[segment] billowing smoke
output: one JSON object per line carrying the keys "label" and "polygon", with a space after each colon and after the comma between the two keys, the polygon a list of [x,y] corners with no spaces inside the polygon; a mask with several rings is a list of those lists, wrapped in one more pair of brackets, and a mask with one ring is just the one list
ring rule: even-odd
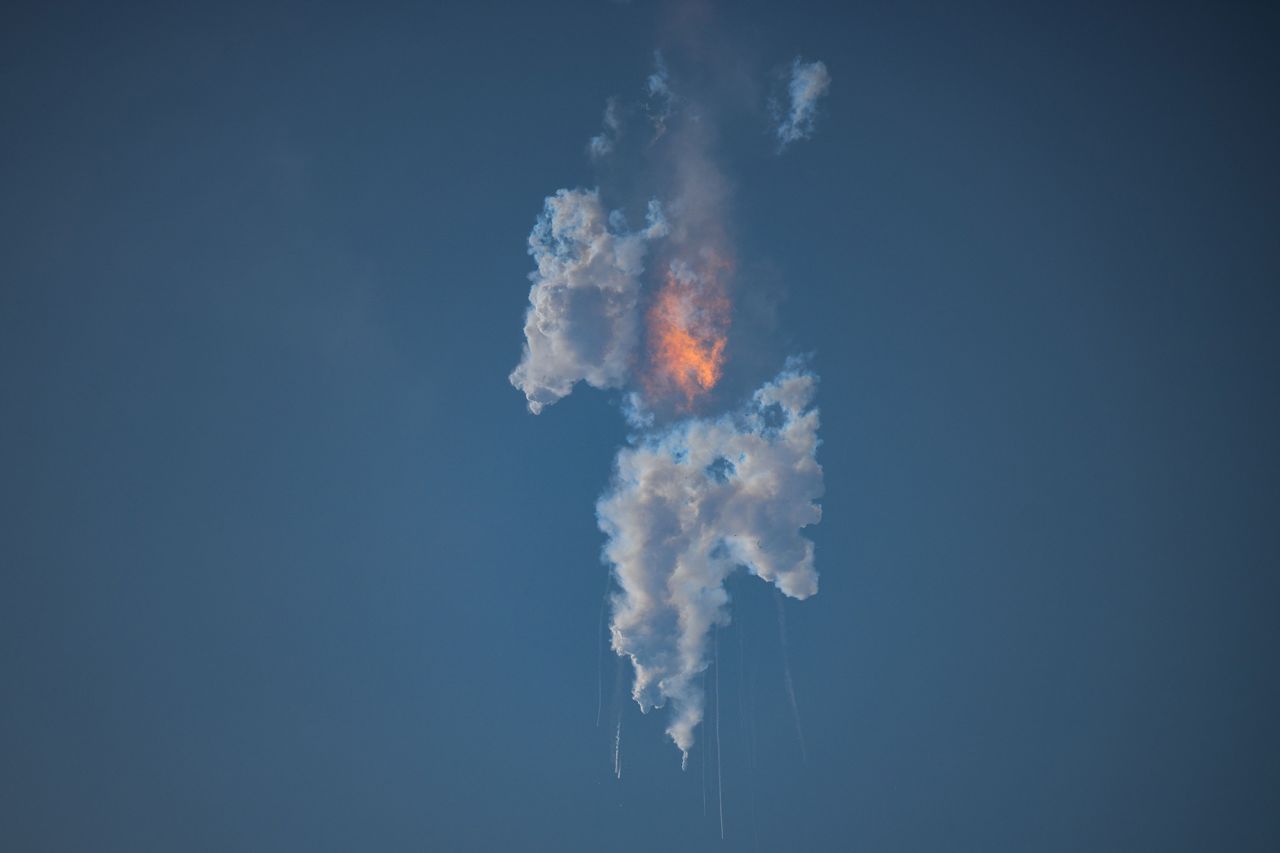
{"label": "billowing smoke", "polygon": [[785,106],[775,105],[777,122],[776,133],[780,151],[791,143],[811,137],[814,133],[818,101],[829,89],[830,77],[825,64],[820,61],[805,62],[798,57],[792,63],[787,90],[787,102]]}
{"label": "billowing smoke", "polygon": [[604,551],[620,588],[613,598],[612,644],[615,652],[631,656],[636,675],[632,695],[644,711],[672,703],[668,732],[678,747],[687,754],[703,714],[701,675],[709,663],[709,636],[713,627],[729,624],[727,577],[739,566],[800,600],[818,591],[812,543],[801,535],[802,528],[819,522],[823,472],[816,462],[818,411],[811,407],[817,379],[796,364],[758,390],[744,409],[715,418],[690,418],[643,437],[618,453],[613,484],[597,505],[600,528],[609,537]]}
{"label": "billowing smoke", "polygon": [[529,251],[536,263],[525,326],[526,343],[522,360],[510,376],[510,382],[525,393],[530,411],[534,413],[568,395],[579,380],[601,389],[622,387],[627,381],[639,339],[638,304],[647,241],[663,236],[668,229],[657,201],[649,204],[646,229],[630,233],[620,213],[606,214],[597,191],[563,190],[545,200],[545,207],[529,238]]}
{"label": "billowing smoke", "polygon": [[[712,631],[731,622],[725,579],[740,568],[800,600],[818,591],[812,543],[801,532],[819,520],[823,473],[816,460],[818,413],[813,404],[818,379],[795,358],[739,406],[719,414],[708,411],[728,360],[737,261],[727,222],[728,185],[716,157],[715,109],[696,93],[682,90],[675,65],[656,52],[654,69],[632,100],[609,99],[601,131],[586,146],[593,162],[609,161],[611,174],[636,162],[623,198],[613,186],[561,190],[548,198],[528,241],[535,263],[521,361],[509,377],[535,414],[569,394],[577,383],[622,391],[623,410],[635,433],[618,453],[612,483],[596,505],[599,525],[607,538],[603,553],[613,577],[610,632],[613,651],[630,659],[635,676],[631,694],[643,711],[670,705],[668,733],[687,759],[704,712],[704,675],[710,663]],[[789,90],[791,101],[778,139],[784,144],[812,132],[814,103],[829,84],[825,66],[796,62]],[[615,773],[619,772],[620,716],[615,737]],[[644,225],[630,226],[624,208]],[[635,184],[648,188],[637,198]]]}

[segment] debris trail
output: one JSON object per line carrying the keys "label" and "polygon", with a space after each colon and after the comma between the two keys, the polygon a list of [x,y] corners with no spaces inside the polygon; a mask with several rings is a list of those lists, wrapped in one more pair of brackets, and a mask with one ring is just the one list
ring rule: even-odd
{"label": "debris trail", "polygon": [[753,769],[758,767],[758,759],[756,713],[756,673],[753,668],[749,674],[749,684],[748,688],[749,702],[750,756],[750,764]]}
{"label": "debris trail", "polygon": [[720,733],[720,703],[718,645],[719,630],[717,626],[714,635],[715,675],[715,709],[717,764],[717,782],[719,813],[720,833],[721,840],[725,839],[723,805],[722,768],[721,740]]}
{"label": "debris trail", "polygon": [[621,737],[622,720],[626,704],[622,701],[624,660],[620,657],[616,661],[616,672],[613,705],[616,710],[617,717],[614,744],[614,774],[620,781],[621,775],[620,741]]}
{"label": "debris trail", "polygon": [[755,813],[756,787],[754,775],[753,740],[751,735],[752,725],[748,715],[747,692],[747,656],[745,652],[745,608],[738,618],[739,660],[738,691],[740,725],[746,768],[748,797],[747,804],[751,820],[754,847],[758,849],[758,832]]}
{"label": "debris trail", "polygon": [[[770,323],[760,321],[756,250],[737,245],[733,206],[736,163],[721,156],[721,135],[740,132],[760,109],[738,96],[754,85],[738,75],[747,67],[717,35],[704,43],[701,16],[676,16],[663,49],[673,51],[670,67],[659,50],[641,96],[607,99],[599,133],[584,141],[597,178],[546,195],[525,242],[532,268],[521,286],[528,294],[520,359],[507,377],[535,416],[584,385],[611,394],[628,430],[615,456],[608,485],[595,503],[596,524],[605,541],[599,557],[608,568],[597,639],[597,733],[584,738],[592,750],[607,749],[603,695],[605,648],[626,659],[627,694],[643,714],[663,708],[665,730],[686,769],[696,733],[710,737],[709,672],[708,636],[731,625],[730,577],[749,575],[799,601],[818,593],[815,545],[806,530],[820,522],[824,472],[818,462],[817,378],[806,355],[790,355],[771,379],[757,357],[735,366],[736,352],[753,350]],[[823,62],[798,58],[772,75],[779,93],[766,104],[778,150],[812,135],[819,102],[832,82]],[[749,737],[752,773],[756,767],[756,708],[745,724],[740,678],[738,720],[730,720],[731,776],[745,758],[736,748]],[[623,693],[609,710],[614,720],[613,765],[619,779]],[[578,701],[590,702],[578,681],[566,698],[575,729]],[[720,697],[716,698],[717,764],[722,757]],[[761,351],[781,357],[782,340]],[[787,684],[794,714],[797,702],[788,669]],[[585,623],[572,627],[578,643],[585,638]],[[759,666],[748,677],[777,677]],[[709,801],[710,769],[704,771],[705,797]]]}
{"label": "debris trail", "polygon": [[796,729],[803,764],[807,764],[807,752],[805,746],[805,742],[789,660],[784,603],[782,594],[778,593],[775,597],[777,606],[780,642],[783,660],[784,676],[785,683]]}
{"label": "debris trail", "polygon": [[620,755],[620,743],[622,723],[622,715],[620,711],[618,719],[615,737],[614,760],[614,773],[617,779],[621,780],[622,771]]}
{"label": "debris trail", "polygon": [[[701,753],[702,795],[702,805],[703,817],[705,818],[707,814],[707,788],[706,765],[706,749],[704,745],[698,749]],[[703,670],[703,693],[706,694],[707,683],[707,670]]]}
{"label": "debris trail", "polygon": [[604,632],[606,609],[611,578],[607,578],[606,587],[601,599],[597,633],[598,650],[597,661],[597,696],[598,700],[597,709],[596,727],[600,728],[603,703],[603,674]]}
{"label": "debris trail", "polygon": [[744,748],[749,750],[749,725],[747,713],[746,687],[747,681],[746,671],[745,632],[745,608],[738,615],[737,624],[739,655],[738,695],[739,703],[739,726],[743,741]]}

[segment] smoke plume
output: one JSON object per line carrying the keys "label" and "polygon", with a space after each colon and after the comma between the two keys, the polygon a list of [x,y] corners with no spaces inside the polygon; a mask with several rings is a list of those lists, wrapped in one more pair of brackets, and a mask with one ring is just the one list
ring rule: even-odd
{"label": "smoke plume", "polygon": [[[819,418],[814,402],[818,378],[796,358],[735,408],[711,410],[730,355],[738,261],[729,226],[730,185],[721,168],[715,119],[724,105],[707,102],[711,88],[685,90],[679,62],[655,52],[654,68],[632,100],[608,99],[601,131],[586,146],[592,162],[609,161],[610,175],[634,166],[625,187],[566,188],[548,197],[528,240],[534,263],[522,358],[509,377],[535,415],[569,394],[577,383],[621,391],[624,413],[635,432],[617,455],[611,483],[596,505],[615,591],[611,595],[610,643],[633,667],[632,697],[644,712],[670,705],[667,732],[686,760],[704,716],[705,684],[714,630],[731,623],[726,579],[740,568],[800,600],[818,591],[813,546],[802,531],[820,519],[822,471],[816,460]],[[782,145],[812,133],[815,103],[830,82],[824,65],[794,63],[787,111],[776,131]],[[620,711],[614,734],[614,773],[620,775]],[[627,210],[645,225],[629,227]]]}

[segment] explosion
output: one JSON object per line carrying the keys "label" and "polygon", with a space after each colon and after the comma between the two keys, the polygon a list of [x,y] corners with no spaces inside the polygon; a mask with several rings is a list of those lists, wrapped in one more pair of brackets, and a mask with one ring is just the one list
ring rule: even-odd
{"label": "explosion", "polygon": [[731,265],[710,250],[703,252],[702,269],[696,270],[683,260],[671,261],[662,287],[647,314],[650,368],[645,378],[646,391],[652,400],[677,392],[683,399],[677,407],[687,410],[692,408],[696,399],[713,388],[722,376],[731,311],[731,306],[723,279]]}
{"label": "explosion", "polygon": [[[743,570],[796,600],[817,593],[814,547],[803,531],[819,521],[824,478],[818,461],[817,378],[801,359],[789,359],[780,373],[738,404],[712,397],[725,372],[734,306],[730,297],[737,257],[728,210],[729,184],[713,151],[717,133],[696,89],[680,89],[658,53],[642,104],[608,101],[601,130],[587,145],[592,161],[614,176],[640,167],[638,187],[565,188],[548,197],[527,242],[535,263],[525,319],[523,356],[509,377],[534,415],[568,395],[578,383],[623,392],[623,410],[632,432],[616,456],[613,477],[596,508],[608,565],[611,646],[634,675],[631,696],[644,712],[669,705],[668,734],[686,763],[704,716],[706,674],[716,663],[717,633],[731,622],[728,576]],[[830,83],[824,65],[793,62],[789,109],[780,112],[779,147],[812,135],[815,103]],[[613,734],[614,774],[620,777],[621,679]],[[645,220],[639,229],[629,226],[626,212],[644,205]],[[800,734],[794,692],[788,674],[787,689]],[[603,712],[603,686],[598,687],[597,721]]]}

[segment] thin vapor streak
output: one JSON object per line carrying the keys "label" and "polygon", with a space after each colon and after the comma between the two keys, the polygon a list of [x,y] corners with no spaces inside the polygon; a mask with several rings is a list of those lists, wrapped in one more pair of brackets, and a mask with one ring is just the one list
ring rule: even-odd
{"label": "thin vapor streak", "polygon": [[606,609],[608,599],[609,583],[607,580],[606,588],[601,600],[597,632],[598,653],[597,658],[597,696],[598,702],[597,707],[596,728],[600,727],[602,714],[603,700],[603,664],[604,642],[604,632]]}
{"label": "thin vapor streak", "polygon": [[739,655],[738,697],[739,701],[739,726],[742,736],[744,747],[748,746],[748,722],[746,710],[746,687],[747,679],[746,675],[747,661],[745,650],[745,613],[739,613],[737,621],[737,627]]}
{"label": "thin vapor streak", "polygon": [[615,736],[614,759],[614,774],[619,781],[622,775],[622,768],[620,754],[620,744],[622,725],[622,713],[619,712]]}
{"label": "thin vapor streak", "polygon": [[754,846],[758,848],[758,834],[755,811],[755,795],[754,762],[751,756],[752,747],[751,738],[751,725],[748,718],[747,691],[747,657],[745,651],[745,608],[737,622],[739,645],[739,665],[738,688],[740,728],[744,752],[747,757],[745,762],[747,771],[748,811],[750,815]]}
{"label": "thin vapor streak", "polygon": [[799,710],[789,661],[789,657],[783,597],[780,593],[774,597],[777,605],[779,632],[783,662],[785,686],[787,691],[798,739],[803,764],[807,764],[807,754]]}
{"label": "thin vapor streak", "polygon": [[[702,805],[703,817],[705,818],[707,814],[707,787],[706,764],[706,748],[700,748],[701,758],[702,790]],[[707,670],[703,670],[703,693],[706,694]]]}
{"label": "thin vapor streak", "polygon": [[718,657],[718,637],[719,629],[715,628],[713,635],[715,678],[715,710],[717,765],[717,781],[719,812],[720,834],[721,840],[725,838],[723,803],[722,765],[720,711],[720,669]]}
{"label": "thin vapor streak", "polygon": [[615,671],[615,686],[612,704],[616,711],[616,729],[614,741],[614,774],[620,781],[621,775],[620,741],[621,737],[622,719],[625,709],[625,704],[623,700],[624,660],[619,657],[616,662]]}

